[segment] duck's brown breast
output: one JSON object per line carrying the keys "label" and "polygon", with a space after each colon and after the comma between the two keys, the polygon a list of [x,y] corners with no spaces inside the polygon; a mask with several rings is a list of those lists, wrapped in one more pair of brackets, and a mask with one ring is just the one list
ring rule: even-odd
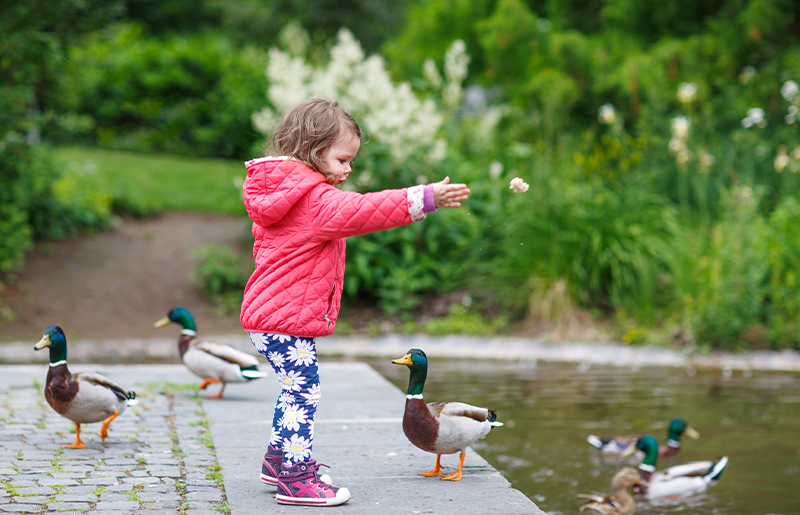
{"label": "duck's brown breast", "polygon": [[58,413],[63,415],[69,411],[70,405],[80,389],[77,382],[72,380],[72,376],[65,364],[55,367],[50,367],[47,378],[45,390],[45,398],[52,408]]}
{"label": "duck's brown breast", "polygon": [[411,443],[423,450],[430,452],[435,452],[435,444],[438,436],[439,424],[437,420],[433,417],[423,399],[407,399],[403,420],[403,429],[405,434]]}

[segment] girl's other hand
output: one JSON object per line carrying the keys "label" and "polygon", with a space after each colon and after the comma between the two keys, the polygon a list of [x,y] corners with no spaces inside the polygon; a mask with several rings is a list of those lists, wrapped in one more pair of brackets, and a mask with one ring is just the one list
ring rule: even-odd
{"label": "girl's other hand", "polygon": [[461,207],[461,202],[468,199],[468,195],[470,191],[465,184],[450,184],[449,175],[441,181],[433,184],[434,194],[434,201],[436,208],[445,207]]}

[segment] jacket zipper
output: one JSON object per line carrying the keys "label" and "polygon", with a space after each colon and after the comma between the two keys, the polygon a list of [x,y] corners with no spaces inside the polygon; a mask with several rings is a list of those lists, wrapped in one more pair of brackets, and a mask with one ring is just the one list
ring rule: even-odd
{"label": "jacket zipper", "polygon": [[329,314],[331,310],[334,296],[335,295],[336,285],[335,281],[334,280],[333,288],[331,293],[329,297],[328,307],[326,312],[324,316],[324,320],[326,321],[326,332],[329,328],[330,324]]}

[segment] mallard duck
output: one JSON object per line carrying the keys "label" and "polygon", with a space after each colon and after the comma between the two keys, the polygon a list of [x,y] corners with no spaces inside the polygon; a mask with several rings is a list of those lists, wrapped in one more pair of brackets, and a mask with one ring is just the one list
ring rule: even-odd
{"label": "mallard duck", "polygon": [[640,476],[649,484],[638,492],[651,499],[660,498],[679,498],[703,492],[716,483],[728,462],[728,458],[723,456],[715,461],[697,461],[675,466],[656,472],[656,467],[658,455],[658,444],[654,437],[646,435],[639,438],[634,447],[629,448],[625,453],[632,454],[638,449],[645,454],[644,462],[638,466]]}
{"label": "mallard duck", "polygon": [[[667,430],[667,439],[666,444],[661,446],[658,451],[660,457],[665,457],[672,456],[679,453],[681,449],[681,438],[684,434],[694,439],[698,439],[700,435],[696,430],[691,427],[685,419],[681,418],[674,418],[670,423]],[[621,436],[606,438],[602,438],[595,435],[588,435],[587,440],[590,444],[599,449],[604,456],[620,456],[627,450],[635,445],[640,435],[630,436]],[[639,463],[644,459],[644,453],[640,452],[635,452],[632,454],[627,455],[625,461],[632,464]]]}
{"label": "mallard duck", "polygon": [[410,377],[403,420],[403,431],[411,443],[423,450],[437,455],[434,470],[418,473],[425,476],[442,476],[441,455],[460,452],[460,461],[456,472],[441,478],[445,480],[457,481],[461,479],[466,450],[469,445],[488,434],[493,427],[502,426],[496,419],[496,412],[480,407],[458,402],[446,402],[424,403],[422,394],[427,374],[428,364],[426,355],[421,349],[411,349],[401,358],[395,359],[391,363],[409,366]]}
{"label": "mallard duck", "polygon": [[194,320],[189,311],[181,307],[173,307],[166,316],[155,323],[154,327],[159,328],[167,325],[171,322],[179,324],[183,327],[178,340],[178,348],[182,362],[189,370],[203,380],[198,389],[204,389],[211,383],[222,383],[222,387],[218,394],[208,396],[207,398],[222,398],[226,383],[241,383],[267,376],[265,372],[258,369],[259,362],[254,356],[238,350],[226,344],[208,341],[194,341],[196,334],[196,326]]}
{"label": "mallard duck", "polygon": [[579,496],[590,500],[580,507],[580,512],[589,515],[629,515],[635,512],[636,504],[634,499],[627,488],[634,485],[645,486],[638,471],[631,467],[624,467],[613,476],[611,483],[611,491],[609,495],[603,496],[598,496],[583,494],[579,494]]}
{"label": "mallard duck", "polygon": [[106,377],[96,373],[70,373],[66,363],[67,343],[63,330],[58,326],[49,326],[41,339],[33,348],[38,351],[49,346],[50,360],[45,389],[45,397],[50,406],[59,414],[75,423],[76,439],[74,443],[60,446],[76,449],[85,447],[80,438],[80,424],[102,421],[100,434],[103,441],[108,437],[108,425],[129,406],[137,403],[134,392],[124,390]]}

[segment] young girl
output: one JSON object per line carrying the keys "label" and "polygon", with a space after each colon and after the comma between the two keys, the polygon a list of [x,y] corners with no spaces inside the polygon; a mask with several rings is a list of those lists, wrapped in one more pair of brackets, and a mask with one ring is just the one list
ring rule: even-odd
{"label": "young girl", "polygon": [[352,163],[360,147],[362,134],[358,125],[337,103],[321,99],[311,99],[291,110],[271,137],[272,146],[281,157],[270,156],[246,162],[247,178],[244,184],[244,202],[253,224],[255,269],[245,288],[240,320],[257,350],[269,360],[283,388],[274,411],[271,439],[262,466],[261,481],[278,487],[277,501],[284,504],[328,506],[343,504],[350,496],[348,489],[331,487],[330,477],[318,474],[319,465],[311,458],[315,415],[320,393],[315,337],[333,334],[340,308],[345,262],[345,238],[425,220],[427,214],[439,207],[457,207],[468,198],[469,190],[465,184],[449,184],[449,177],[435,184],[363,194],[336,189],[350,176]]}

